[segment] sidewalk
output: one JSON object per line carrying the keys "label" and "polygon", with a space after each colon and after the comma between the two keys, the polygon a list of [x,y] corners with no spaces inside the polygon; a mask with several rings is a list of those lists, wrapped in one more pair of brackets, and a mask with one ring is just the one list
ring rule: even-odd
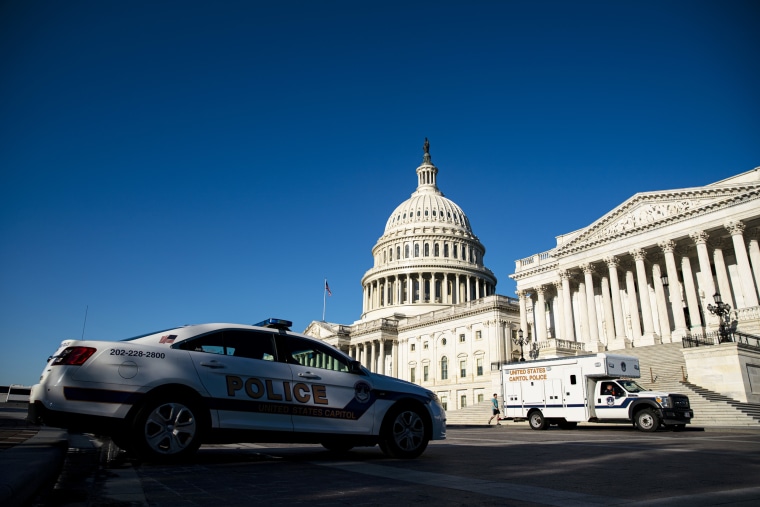
{"label": "sidewalk", "polygon": [[38,495],[54,485],[61,469],[68,449],[68,433],[64,430],[30,425],[25,419],[27,410],[26,403],[20,402],[0,403],[0,505],[7,507],[19,507],[28,503]]}

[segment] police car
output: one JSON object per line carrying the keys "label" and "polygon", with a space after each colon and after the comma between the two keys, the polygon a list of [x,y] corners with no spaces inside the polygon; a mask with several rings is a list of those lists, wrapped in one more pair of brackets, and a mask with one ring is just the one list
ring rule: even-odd
{"label": "police car", "polygon": [[28,420],[77,431],[110,436],[116,444],[146,460],[163,461],[185,457],[195,452],[202,443],[262,442],[318,443],[331,450],[346,451],[354,447],[379,445],[385,454],[397,458],[415,458],[424,452],[430,440],[445,439],[445,413],[435,394],[415,384],[370,372],[353,359],[325,343],[289,331],[292,322],[270,318],[256,325],[210,324],[184,326],[116,342],[66,340],[49,360],[38,383],[31,390]]}

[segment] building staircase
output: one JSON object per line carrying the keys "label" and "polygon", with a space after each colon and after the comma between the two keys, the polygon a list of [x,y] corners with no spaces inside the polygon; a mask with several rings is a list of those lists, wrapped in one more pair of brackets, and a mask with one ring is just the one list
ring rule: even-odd
{"label": "building staircase", "polygon": [[[689,397],[690,405],[694,413],[693,426],[748,427],[760,429],[760,404],[743,403],[688,382],[688,376],[681,343],[669,343],[610,352],[639,357],[641,377],[637,382],[647,389],[685,394]],[[472,406],[457,410],[451,410],[446,412],[448,425],[485,425],[491,415],[491,401],[487,400]]]}

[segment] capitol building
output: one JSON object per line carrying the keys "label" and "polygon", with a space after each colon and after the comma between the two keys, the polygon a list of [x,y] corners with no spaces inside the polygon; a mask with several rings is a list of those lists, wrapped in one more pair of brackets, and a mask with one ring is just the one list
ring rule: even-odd
{"label": "capitol building", "polygon": [[[436,392],[447,410],[457,410],[482,402],[499,390],[499,367],[534,352],[546,358],[628,349],[691,340],[706,340],[720,331],[720,318],[709,310],[720,301],[730,306],[725,329],[755,341],[760,331],[760,167],[704,187],[638,193],[583,229],[556,236],[556,248],[517,260],[515,272],[509,276],[517,282],[517,299],[496,294],[497,277],[485,265],[486,249],[475,234],[466,213],[442,193],[437,184],[438,168],[433,164],[426,139],[422,164],[416,169],[417,189],[390,214],[383,233],[372,249],[373,265],[362,277],[363,312],[353,325],[313,321],[304,332],[343,350],[372,371],[416,383]],[[736,345],[732,352],[723,348],[721,360],[707,346],[692,355],[695,382],[743,401],[760,402],[760,350]],[[720,368],[732,370],[724,376]],[[524,347],[516,344],[522,336]]]}

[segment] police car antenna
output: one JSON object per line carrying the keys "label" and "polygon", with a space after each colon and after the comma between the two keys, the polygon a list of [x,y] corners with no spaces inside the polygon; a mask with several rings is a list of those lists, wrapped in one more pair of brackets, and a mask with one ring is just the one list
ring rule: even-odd
{"label": "police car antenna", "polygon": [[84,338],[84,336],[86,324],[88,310],[88,306],[87,304],[86,309],[84,319],[82,335],[82,341]]}

